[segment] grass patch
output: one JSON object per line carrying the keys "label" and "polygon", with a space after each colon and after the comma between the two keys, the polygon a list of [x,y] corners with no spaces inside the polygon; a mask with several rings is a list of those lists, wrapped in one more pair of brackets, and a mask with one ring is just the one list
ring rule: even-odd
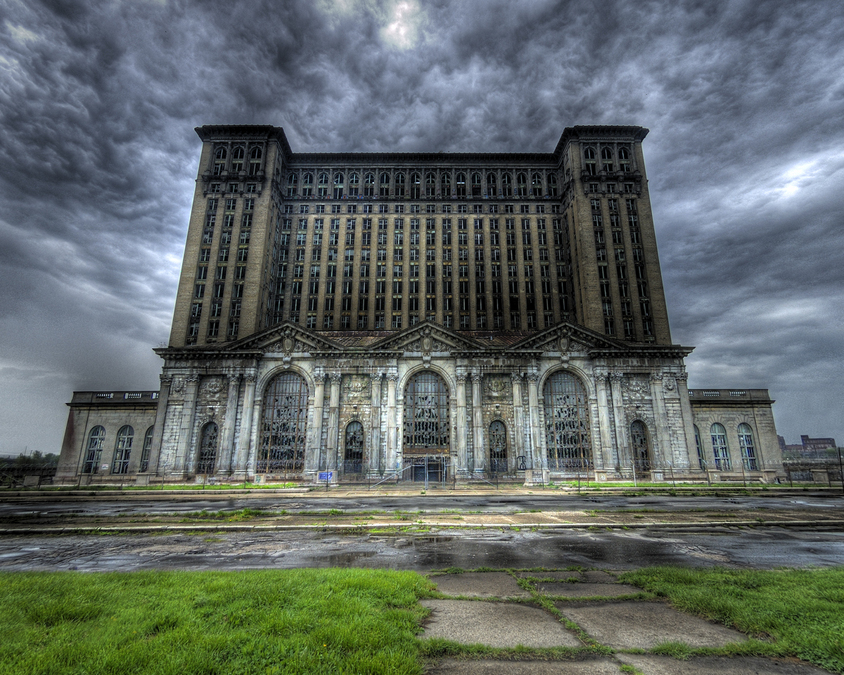
{"label": "grass patch", "polygon": [[[844,567],[806,570],[784,570],[762,571],[653,567],[625,573],[619,577],[622,582],[634,584],[658,595],[666,597],[679,609],[737,629],[757,639],[738,649],[766,655],[795,656],[837,673],[844,673]],[[676,645],[665,645],[667,652],[676,651]]]}
{"label": "grass patch", "polygon": [[416,600],[431,593],[431,582],[416,573],[349,569],[313,569],[230,572],[149,572],[89,574],[71,573],[0,573],[0,672],[12,675],[27,673],[197,674],[306,673],[421,673],[419,649],[415,636],[423,611]]}

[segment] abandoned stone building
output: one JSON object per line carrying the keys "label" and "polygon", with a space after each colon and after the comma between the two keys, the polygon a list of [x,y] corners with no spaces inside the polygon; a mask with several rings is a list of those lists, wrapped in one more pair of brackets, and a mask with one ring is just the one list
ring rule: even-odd
{"label": "abandoned stone building", "polygon": [[579,126],[566,128],[552,153],[294,153],[281,128],[269,126],[204,126],[197,129],[202,148],[169,346],[155,350],[163,360],[160,391],[74,392],[57,479],[113,481],[148,475],[175,481],[210,475],[219,480],[349,480],[389,476],[407,480],[462,481],[502,474],[527,483],[585,475],[598,480],[675,477],[770,480],[783,470],[768,390],[688,389],[684,361],[692,349],[671,342],[642,148],[648,129],[632,126]]}

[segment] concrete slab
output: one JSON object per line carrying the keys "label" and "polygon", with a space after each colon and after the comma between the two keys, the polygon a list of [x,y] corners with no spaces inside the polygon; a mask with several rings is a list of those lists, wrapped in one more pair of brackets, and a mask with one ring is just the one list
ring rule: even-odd
{"label": "concrete slab", "polygon": [[521,604],[458,600],[433,600],[421,600],[422,606],[432,609],[432,614],[425,620],[423,638],[442,638],[465,644],[481,644],[497,647],[514,647],[521,645],[528,647],[579,647],[583,644],[549,613],[538,608]]}
{"label": "concrete slab", "polygon": [[567,603],[558,603],[557,607],[563,615],[575,622],[592,637],[599,642],[615,648],[633,648],[650,649],[665,642],[681,642],[693,647],[720,647],[732,642],[742,642],[747,639],[742,633],[680,612],[662,603],[650,602],[619,602],[596,604],[578,607]]}
{"label": "concrete slab", "polygon": [[584,581],[594,583],[618,583],[615,575],[602,570],[589,570],[583,572],[582,575]]}
{"label": "concrete slab", "polygon": [[587,675],[619,675],[619,667],[617,663],[609,659],[594,659],[586,661],[564,662],[529,661],[456,660],[450,659],[440,662],[426,670],[427,675]]}
{"label": "concrete slab", "polygon": [[546,579],[565,580],[572,578],[579,580],[585,579],[580,571],[536,571],[534,572],[521,572],[517,575],[521,578],[528,578],[526,577]]}
{"label": "concrete slab", "polygon": [[640,588],[628,585],[615,583],[555,583],[540,583],[536,585],[539,593],[546,595],[573,597],[591,597],[595,596],[608,597],[614,597],[639,593],[642,592]]}
{"label": "concrete slab", "polygon": [[827,671],[797,660],[771,659],[756,657],[709,657],[693,658],[687,661],[681,661],[665,656],[617,654],[618,661],[632,666],[646,675],[829,675]]}
{"label": "concrete slab", "polygon": [[474,573],[450,574],[431,577],[431,581],[435,583],[440,592],[448,595],[474,597],[498,597],[502,598],[513,597],[530,597],[530,593],[519,587],[516,580],[506,572],[489,572],[487,573]]}

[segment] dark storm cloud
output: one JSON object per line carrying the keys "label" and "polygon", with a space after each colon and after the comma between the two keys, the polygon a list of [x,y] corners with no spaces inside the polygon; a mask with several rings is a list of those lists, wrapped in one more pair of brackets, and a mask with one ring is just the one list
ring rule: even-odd
{"label": "dark storm cloud", "polygon": [[0,9],[0,186],[4,207],[0,213],[0,327],[3,331],[0,453],[30,446],[56,450],[63,425],[63,402],[74,388],[155,387],[158,363],[149,348],[167,339],[199,148],[193,126],[214,123],[268,123],[284,126],[294,151],[550,151],[567,125],[602,123],[642,124],[652,130],[645,147],[674,339],[699,348],[688,364],[694,385],[770,387],[777,398],[777,421],[790,440],[803,433],[844,435],[834,402],[844,394],[841,338],[844,165],[841,120],[844,116],[844,20],[836,2],[548,2],[368,0],[215,3],[150,1],[98,2],[10,2]]}

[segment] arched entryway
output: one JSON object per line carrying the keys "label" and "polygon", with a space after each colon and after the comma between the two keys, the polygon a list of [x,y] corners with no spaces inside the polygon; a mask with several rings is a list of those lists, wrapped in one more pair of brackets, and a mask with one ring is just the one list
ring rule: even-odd
{"label": "arched entryway", "polygon": [[213,422],[209,422],[202,429],[201,439],[196,470],[196,474],[203,475],[209,475],[214,473],[216,462],[218,439],[218,428],[217,424]]}
{"label": "arched entryway", "polygon": [[441,481],[446,477],[450,445],[449,393],[446,384],[438,374],[430,371],[425,371],[413,375],[408,382],[405,393],[403,446],[404,462],[407,477],[416,480]]}
{"label": "arched entryway", "polygon": [[489,430],[490,472],[499,474],[508,472],[507,451],[507,436],[506,427],[501,420],[496,420],[491,423]]}
{"label": "arched entryway", "polygon": [[544,386],[543,392],[545,411],[546,441],[548,468],[557,471],[566,471],[587,469],[592,463],[588,401],[586,390],[580,380],[569,372],[559,372],[550,376]]}
{"label": "arched entryway", "polygon": [[256,469],[258,474],[299,472],[304,469],[308,406],[308,387],[304,379],[296,373],[288,372],[275,376],[267,386],[265,391],[261,427],[261,434]]}
{"label": "arched entryway", "polygon": [[358,421],[352,421],[347,425],[345,435],[344,474],[360,474],[363,470],[364,446],[364,434],[363,425]]}
{"label": "arched entryway", "polygon": [[635,468],[638,473],[651,472],[651,457],[650,446],[646,427],[642,421],[637,420],[632,423],[630,428],[631,440],[631,448]]}

